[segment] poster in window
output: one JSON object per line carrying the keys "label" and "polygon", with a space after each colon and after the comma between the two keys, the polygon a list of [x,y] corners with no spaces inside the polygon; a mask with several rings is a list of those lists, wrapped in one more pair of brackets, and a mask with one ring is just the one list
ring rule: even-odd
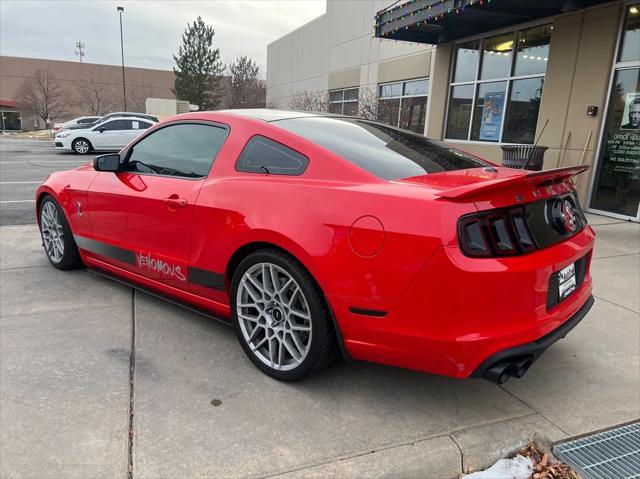
{"label": "poster in window", "polygon": [[482,114],[479,139],[487,141],[499,141],[501,126],[503,118],[505,98],[505,92],[491,92],[485,94]]}
{"label": "poster in window", "polygon": [[621,130],[640,130],[640,93],[627,93],[626,96],[625,106],[620,127]]}

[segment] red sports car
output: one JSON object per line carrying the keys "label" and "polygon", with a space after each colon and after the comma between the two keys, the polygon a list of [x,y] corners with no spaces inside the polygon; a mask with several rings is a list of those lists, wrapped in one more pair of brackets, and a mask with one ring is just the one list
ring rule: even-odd
{"label": "red sports car", "polygon": [[590,262],[595,236],[579,206],[572,177],[587,167],[574,167],[535,172],[502,168],[440,142],[383,124],[350,117],[268,110],[238,110],[181,114],[152,127],[117,154],[98,156],[92,164],[51,175],[37,191],[37,215],[47,257],[57,269],[85,266],[232,323],[246,355],[265,373],[282,380],[296,380],[341,356],[461,378],[482,377],[501,383],[510,377],[520,377],[548,346],[567,334],[592,307]]}

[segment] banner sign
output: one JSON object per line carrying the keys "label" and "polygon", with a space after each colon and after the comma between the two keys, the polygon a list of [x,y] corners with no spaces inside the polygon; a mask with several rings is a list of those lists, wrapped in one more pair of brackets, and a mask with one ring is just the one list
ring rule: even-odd
{"label": "banner sign", "polygon": [[487,141],[499,141],[504,112],[505,94],[504,92],[493,92],[485,94],[481,122],[479,139]]}

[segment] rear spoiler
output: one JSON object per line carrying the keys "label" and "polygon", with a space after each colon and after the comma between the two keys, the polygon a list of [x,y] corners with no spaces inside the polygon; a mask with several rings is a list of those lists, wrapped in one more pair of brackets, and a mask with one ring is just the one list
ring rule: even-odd
{"label": "rear spoiler", "polygon": [[526,174],[486,181],[454,188],[442,191],[436,194],[436,196],[455,200],[460,199],[467,199],[470,197],[510,187],[519,186],[525,186],[542,187],[557,183],[564,181],[589,169],[589,165],[560,168],[542,171],[530,172]]}

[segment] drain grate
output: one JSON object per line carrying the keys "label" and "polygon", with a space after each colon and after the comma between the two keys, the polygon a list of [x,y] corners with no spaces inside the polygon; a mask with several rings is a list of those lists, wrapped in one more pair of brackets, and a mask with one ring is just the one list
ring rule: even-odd
{"label": "drain grate", "polygon": [[631,424],[558,445],[553,448],[554,454],[572,467],[586,479],[640,479],[640,422]]}

